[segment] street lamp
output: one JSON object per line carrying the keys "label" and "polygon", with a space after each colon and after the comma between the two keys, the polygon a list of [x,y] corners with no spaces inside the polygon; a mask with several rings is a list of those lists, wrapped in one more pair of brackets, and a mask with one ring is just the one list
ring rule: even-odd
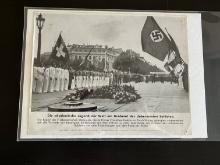
{"label": "street lamp", "polygon": [[40,64],[40,58],[41,44],[41,31],[43,27],[44,21],[45,23],[45,18],[43,18],[41,12],[36,19],[36,24],[39,30],[38,37],[38,42],[37,57],[37,64]]}

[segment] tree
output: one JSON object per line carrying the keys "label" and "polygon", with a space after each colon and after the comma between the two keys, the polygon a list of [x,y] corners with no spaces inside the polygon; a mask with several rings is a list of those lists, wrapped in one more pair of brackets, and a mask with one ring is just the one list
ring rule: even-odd
{"label": "tree", "polygon": [[150,74],[150,72],[157,72],[161,71],[160,69],[155,66],[150,65],[148,62],[141,60],[138,54],[134,52],[129,50],[126,51],[121,53],[115,60],[113,64],[113,68],[117,70],[124,71],[128,72],[130,70],[131,73],[146,74]]}

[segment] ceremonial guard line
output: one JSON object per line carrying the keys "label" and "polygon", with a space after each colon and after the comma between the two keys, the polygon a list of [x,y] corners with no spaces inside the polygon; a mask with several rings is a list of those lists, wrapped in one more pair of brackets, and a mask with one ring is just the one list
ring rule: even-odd
{"label": "ceremonial guard line", "polygon": [[76,88],[78,89],[82,88],[86,88],[90,89],[99,87],[104,86],[109,86],[110,84],[113,80],[110,79],[110,73],[104,72],[86,71],[76,71],[71,68],[69,71],[70,72],[69,75],[70,75],[69,78],[70,79],[69,84],[69,89],[73,89],[72,90]]}
{"label": "ceremonial guard line", "polygon": [[165,83],[163,82],[177,83],[180,87],[184,86],[181,78],[178,79],[169,75],[171,74],[163,74],[159,75],[155,73],[150,75],[133,74],[129,73],[123,73],[119,71],[106,72],[90,71],[84,71],[86,70],[78,71],[72,69],[72,67],[67,68],[67,67],[62,68],[50,65],[52,66],[34,66],[33,71],[33,76],[32,89],[33,93],[39,93],[56,92],[69,90],[80,89],[85,89],[83,88],[92,89],[97,88],[105,86],[114,86],[121,85],[125,83],[133,81],[137,83],[138,82],[150,82],[154,83],[160,81],[158,82]]}
{"label": "ceremonial guard line", "polygon": [[32,93],[44,93],[51,92],[68,90],[69,78],[69,72],[67,68],[62,68],[54,66],[50,66],[48,65],[46,66],[34,66],[33,71]]}
{"label": "ceremonial guard line", "polygon": [[90,89],[104,86],[115,85],[118,83],[117,76],[113,76],[113,73],[106,72],[86,71],[76,71],[70,67],[68,69],[64,67],[64,68],[54,66],[50,65],[52,66],[46,65],[48,66],[34,66],[33,69],[33,73],[32,92],[35,93],[41,93],[54,92],[70,90],[85,88],[86,88]]}

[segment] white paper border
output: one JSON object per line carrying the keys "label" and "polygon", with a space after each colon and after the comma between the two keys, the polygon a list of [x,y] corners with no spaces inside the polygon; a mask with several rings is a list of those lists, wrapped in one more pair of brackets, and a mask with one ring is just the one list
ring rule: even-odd
{"label": "white paper border", "polygon": [[[143,12],[107,11],[66,10],[52,10],[32,9],[28,9],[27,14],[27,18],[26,41],[26,45],[24,66],[23,96],[22,109],[19,111],[22,113],[20,135],[20,139],[46,139],[50,138],[52,139],[56,138],[57,139],[61,138],[65,139],[78,138],[207,138],[207,133],[206,110],[205,99],[204,76],[202,42],[201,15],[202,14],[196,13],[178,13],[156,12]],[[69,136],[58,136],[54,137],[52,134],[51,136],[45,135],[29,135],[27,131],[28,131],[28,118],[31,106],[31,92],[30,92],[32,81],[31,82],[32,74],[33,56],[31,56],[33,52],[33,43],[34,27],[33,20],[34,12],[44,12],[58,14],[86,14],[93,13],[91,14],[114,15],[123,15],[142,16],[146,15],[159,16],[187,16],[187,26],[188,42],[189,74],[189,93],[191,110],[192,130],[192,135],[184,136],[149,136],[143,135],[135,136],[116,136],[95,135],[87,136],[82,135],[77,137]]]}

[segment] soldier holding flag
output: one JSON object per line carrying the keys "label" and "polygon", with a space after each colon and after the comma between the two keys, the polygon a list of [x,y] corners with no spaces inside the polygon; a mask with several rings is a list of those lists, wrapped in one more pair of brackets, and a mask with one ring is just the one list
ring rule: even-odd
{"label": "soldier holding flag", "polygon": [[66,65],[69,60],[69,54],[67,48],[63,39],[61,33],[60,33],[56,42],[55,46],[53,48],[52,52],[50,56],[50,59],[49,59],[52,63],[56,63],[58,66],[63,67]]}
{"label": "soldier holding flag", "polygon": [[67,64],[69,60],[69,56],[68,51],[62,36],[61,33],[60,33],[56,42],[55,46],[54,46],[51,54],[49,60],[52,64],[53,63],[60,67],[59,68],[55,68],[55,83],[54,90],[57,91],[63,91],[65,88],[65,83],[66,71],[63,69],[62,68],[67,65]]}
{"label": "soldier holding flag", "polygon": [[184,69],[184,62],[181,57],[177,46],[175,43],[175,42],[172,37],[168,32],[166,28],[166,30],[167,32],[171,42],[170,41],[169,47],[170,45],[169,51],[167,57],[167,63],[165,65],[169,66],[171,68],[169,68],[173,73],[176,77],[179,77],[182,73]]}
{"label": "soldier holding flag", "polygon": [[144,52],[148,53],[156,58],[161,61],[165,63],[164,67],[171,75],[177,77],[175,78],[180,78],[184,72],[183,81],[184,88],[187,92],[188,90],[188,73],[187,68],[186,70],[187,65],[182,59],[179,52],[178,48],[174,40],[167,30],[168,35],[169,36],[167,36],[157,23],[153,16],[148,16],[142,30],[141,35],[142,48]]}

